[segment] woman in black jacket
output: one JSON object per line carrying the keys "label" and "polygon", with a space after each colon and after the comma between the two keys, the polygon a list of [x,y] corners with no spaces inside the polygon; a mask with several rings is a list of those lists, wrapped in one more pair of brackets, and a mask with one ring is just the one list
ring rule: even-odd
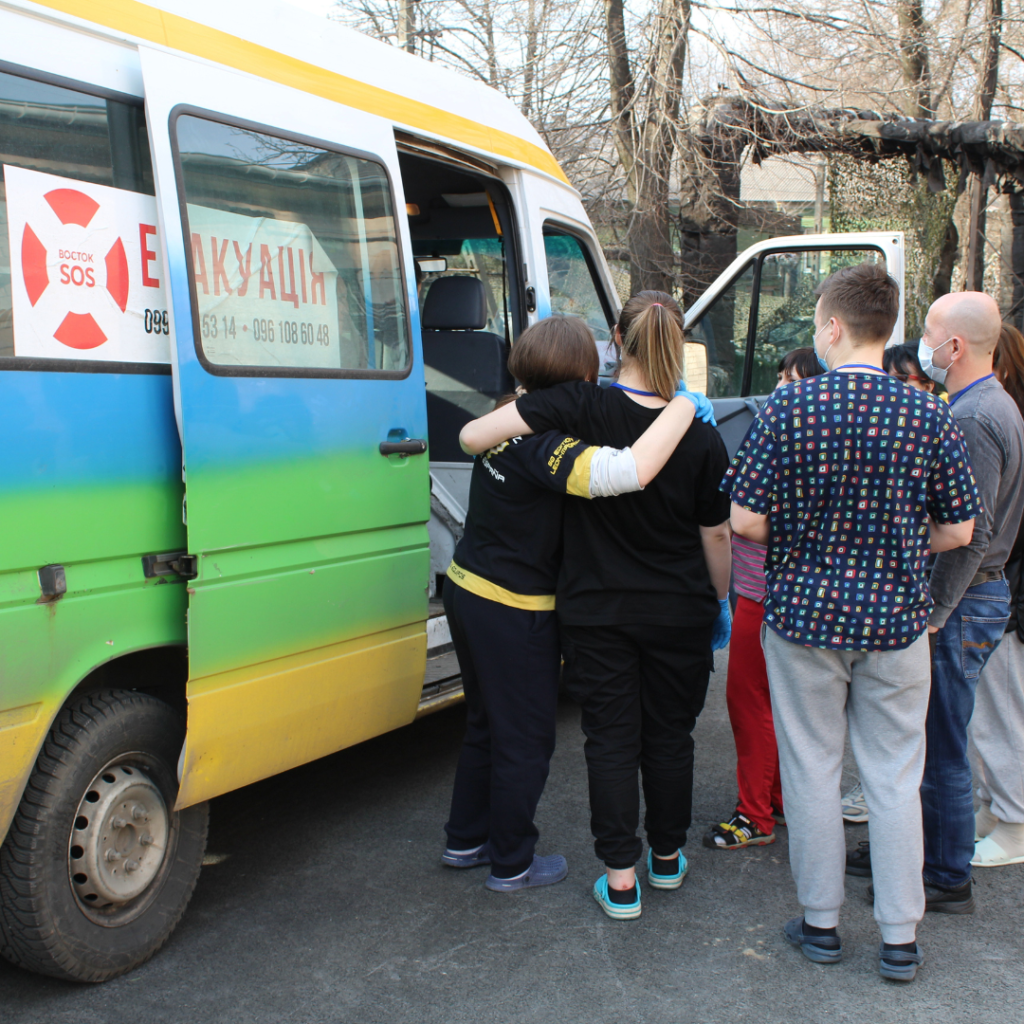
{"label": "woman in black jacket", "polygon": [[[693,758],[692,729],[703,706],[712,664],[712,645],[727,643],[730,619],[727,599],[730,571],[729,500],[718,488],[730,460],[715,429],[698,420],[687,432],[656,479],[642,491],[607,502],[569,502],[566,507],[565,549],[556,592],[568,692],[582,705],[595,851],[607,869],[594,885],[594,897],[610,918],[639,918],[642,904],[634,866],[640,858],[638,770],[642,777],[647,810],[648,884],[663,889],[678,889],[688,868],[682,850],[691,821]],[[480,452],[513,435],[559,429],[616,448],[632,444],[672,400],[683,372],[683,315],[673,299],[662,292],[641,292],[625,304],[615,333],[622,352],[620,377],[609,389],[581,381],[543,389],[465,426],[461,438],[466,451]]]}

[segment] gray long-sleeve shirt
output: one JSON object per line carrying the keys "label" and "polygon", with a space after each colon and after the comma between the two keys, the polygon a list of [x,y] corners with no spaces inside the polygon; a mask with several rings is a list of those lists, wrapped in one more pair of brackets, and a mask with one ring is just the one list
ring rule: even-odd
{"label": "gray long-sleeve shirt", "polygon": [[983,508],[975,520],[973,536],[969,545],[937,554],[930,578],[930,590],[934,605],[929,617],[929,625],[941,627],[962,598],[972,579],[979,570],[999,570],[1003,568],[1014,543],[1024,507],[1024,425],[1016,404],[998,381],[993,378],[976,384],[954,401],[950,408],[966,440],[972,468]]}

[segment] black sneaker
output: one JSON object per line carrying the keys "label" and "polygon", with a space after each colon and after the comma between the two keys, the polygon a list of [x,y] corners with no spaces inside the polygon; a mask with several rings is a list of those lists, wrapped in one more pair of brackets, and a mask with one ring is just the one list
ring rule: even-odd
{"label": "black sneaker", "polygon": [[953,888],[940,887],[930,883],[925,882],[925,911],[953,914],[972,914],[975,910],[975,903],[972,893],[972,882],[970,879],[961,886]]}
{"label": "black sneaker", "polygon": [[861,841],[856,850],[846,854],[846,875],[862,877],[871,877],[872,873],[870,858],[870,841]]}
{"label": "black sneaker", "polygon": [[[939,912],[953,914],[973,914],[975,909],[975,902],[972,895],[972,883],[970,879],[964,885],[954,888],[942,888],[926,882],[924,886],[925,894],[925,911]],[[868,885],[866,896],[871,902],[874,898],[874,892],[873,885]]]}

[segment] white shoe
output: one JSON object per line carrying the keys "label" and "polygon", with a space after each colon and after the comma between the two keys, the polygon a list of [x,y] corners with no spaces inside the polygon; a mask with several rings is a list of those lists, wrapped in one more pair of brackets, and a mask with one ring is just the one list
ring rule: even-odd
{"label": "white shoe", "polygon": [[993,867],[1024,863],[1024,823],[1008,823],[997,819],[997,824],[990,834],[977,843],[974,855],[970,863],[974,866],[985,867]]}
{"label": "white shoe", "polygon": [[974,856],[970,862],[971,866],[984,867],[993,867],[1024,863],[1024,856],[1011,857],[1006,852],[991,836],[987,836],[976,843]]}
{"label": "white shoe", "polygon": [[855,787],[848,792],[842,799],[842,815],[844,820],[851,823],[863,823],[870,820],[862,786],[859,782]]}

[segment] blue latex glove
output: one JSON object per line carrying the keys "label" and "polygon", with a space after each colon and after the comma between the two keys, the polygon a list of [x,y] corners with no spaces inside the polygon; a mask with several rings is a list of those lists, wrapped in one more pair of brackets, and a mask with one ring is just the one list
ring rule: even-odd
{"label": "blue latex glove", "polygon": [[732,617],[728,598],[719,601],[720,613],[713,627],[711,646],[713,651],[721,650],[728,645],[731,635]]}
{"label": "blue latex glove", "polygon": [[692,401],[696,409],[696,417],[713,426],[717,427],[712,404],[704,393],[687,391],[685,384],[681,381],[675,396],[683,396]]}

